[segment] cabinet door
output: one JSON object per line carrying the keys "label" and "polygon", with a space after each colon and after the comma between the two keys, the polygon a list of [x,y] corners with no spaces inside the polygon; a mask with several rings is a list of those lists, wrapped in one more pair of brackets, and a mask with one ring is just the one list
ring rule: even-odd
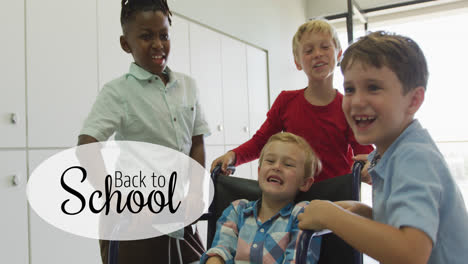
{"label": "cabinet door", "polygon": [[2,83],[0,101],[0,147],[24,147],[26,142],[25,117],[25,79],[24,26],[24,1],[14,1],[0,0],[0,3],[3,7],[0,12],[0,23],[2,31],[2,47],[0,50],[0,72],[2,72]]}
{"label": "cabinet door", "polygon": [[26,164],[26,158],[25,151],[0,151],[0,159],[2,163],[0,174],[0,211],[4,213],[0,219],[0,254],[2,263],[12,263],[25,264],[29,263],[28,238],[28,226],[27,203],[25,194],[27,181]]}
{"label": "cabinet door", "polygon": [[190,34],[190,60],[192,76],[196,79],[200,94],[200,99],[207,121],[210,125],[211,135],[207,137],[205,143],[215,145],[223,145],[224,143],[223,104],[223,100],[221,64],[221,43],[220,34],[190,22],[189,28]]}
{"label": "cabinet door", "polygon": [[255,133],[265,121],[269,106],[268,80],[267,65],[267,60],[265,51],[249,46],[247,46],[247,75],[249,106],[250,136],[253,136]]}
{"label": "cabinet door", "polygon": [[[267,65],[267,55],[265,51],[249,46],[247,46],[247,77],[249,97],[249,110],[250,132],[250,137],[252,137],[265,121],[269,106],[268,80]],[[258,169],[258,160],[256,160],[251,162],[252,174],[252,179],[257,179]]]}
{"label": "cabinet door", "polygon": [[[80,264],[84,263],[91,264],[101,264],[99,244],[98,240],[81,237],[61,230],[51,225],[45,221],[32,210],[30,210],[30,237],[31,259],[31,264],[60,264],[64,263],[71,264]],[[32,172],[38,165],[49,157],[61,150],[34,150],[29,152],[29,167]]]}
{"label": "cabinet door", "polygon": [[222,79],[223,89],[225,140],[225,144],[241,144],[249,139],[249,118],[248,120],[249,110],[247,85],[246,56],[246,51],[245,44],[239,41],[223,36],[222,39]]}
{"label": "cabinet door", "polygon": [[95,3],[97,3],[98,33],[99,83],[99,89],[106,83],[127,73],[130,65],[133,60],[132,56],[123,51],[120,45],[120,37],[123,33],[120,23],[121,1],[109,0],[100,0]]}
{"label": "cabinet door", "polygon": [[177,16],[172,16],[172,25],[170,29],[171,49],[169,57],[168,64],[171,69],[175,71],[184,73],[191,76],[190,67],[190,61],[189,28],[189,22],[186,20]]}
{"label": "cabinet door", "polygon": [[26,0],[26,26],[27,73],[28,90],[27,94],[29,131],[28,135],[30,147],[59,147],[76,145],[78,134],[94,100],[97,92],[97,40],[96,1],[89,0],[79,1],[47,0],[42,1]]}

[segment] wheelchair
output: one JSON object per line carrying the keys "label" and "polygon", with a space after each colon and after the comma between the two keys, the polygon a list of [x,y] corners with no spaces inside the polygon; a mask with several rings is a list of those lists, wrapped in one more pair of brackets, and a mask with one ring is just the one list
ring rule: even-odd
{"label": "wheelchair", "polygon": [[[199,221],[208,220],[207,245],[208,249],[212,242],[215,235],[217,219],[221,216],[223,211],[234,201],[239,199],[256,200],[261,197],[261,191],[256,180],[245,179],[236,177],[220,175],[220,167],[218,166],[212,171],[211,175],[215,188],[214,198],[209,208],[208,212],[200,217]],[[319,261],[318,264],[363,264],[363,255],[331,232],[316,232],[309,230],[302,233],[296,255],[296,263],[301,264],[306,264],[308,243],[313,236],[322,236],[322,241]],[[322,181],[312,185],[308,192],[302,192],[297,195],[295,202],[308,201],[318,199],[334,201],[347,200],[360,200],[360,173],[364,164],[361,162],[356,162],[353,166],[351,173]],[[109,241],[107,263],[112,264],[116,264],[118,255],[119,241]],[[230,171],[235,171],[235,167],[230,167]]]}
{"label": "wheelchair", "polygon": [[[245,179],[236,177],[220,175],[220,167],[216,167],[213,171],[211,175],[215,188],[214,198],[207,214],[203,215],[200,220],[208,220],[207,245],[207,250],[212,243],[216,230],[216,225],[217,219],[221,216],[223,211],[234,201],[239,199],[256,200],[261,197],[261,191],[256,180]],[[322,245],[318,264],[363,264],[363,258],[362,254],[350,246],[339,237],[330,232],[316,232],[309,230],[303,233],[299,240],[300,245],[296,253],[296,264],[306,263],[307,251],[307,247],[310,240],[313,236],[322,236]],[[297,195],[295,202],[306,201],[317,199],[334,201],[347,200],[360,200],[360,173],[364,164],[361,162],[356,162],[353,166],[351,174],[336,177],[312,184],[308,192],[302,192]],[[229,170],[235,170],[232,166]]]}

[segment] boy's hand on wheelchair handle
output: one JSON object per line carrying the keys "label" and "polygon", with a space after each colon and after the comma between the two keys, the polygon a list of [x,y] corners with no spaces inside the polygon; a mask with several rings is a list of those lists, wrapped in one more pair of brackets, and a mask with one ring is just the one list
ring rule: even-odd
{"label": "boy's hand on wheelchair handle", "polygon": [[361,171],[361,182],[368,183],[366,184],[372,185],[372,181],[371,177],[368,172],[368,171],[370,164],[370,163],[367,158],[368,156],[368,154],[359,154],[351,158],[355,161],[361,161],[365,162],[365,164]]}
{"label": "boy's hand on wheelchair handle", "polygon": [[298,215],[299,222],[298,227],[301,229],[320,230],[327,229],[326,224],[328,220],[337,209],[342,210],[342,208],[334,203],[326,200],[313,200],[304,208],[304,212]]}
{"label": "boy's hand on wheelchair handle", "polygon": [[236,161],[236,156],[235,152],[231,151],[228,151],[228,152],[221,156],[216,159],[212,162],[210,172],[218,165],[221,164],[221,170],[224,174],[225,175],[231,175],[232,173],[232,171],[231,170],[227,170],[227,167],[231,165],[234,165]]}

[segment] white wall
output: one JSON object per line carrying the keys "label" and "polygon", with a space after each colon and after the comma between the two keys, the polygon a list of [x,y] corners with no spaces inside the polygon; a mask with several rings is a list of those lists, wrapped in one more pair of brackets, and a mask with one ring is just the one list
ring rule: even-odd
{"label": "white wall", "polygon": [[299,89],[307,85],[305,74],[296,70],[292,53],[291,40],[298,27],[306,21],[305,8],[305,0],[234,0],[169,0],[168,4],[171,10],[180,15],[249,43],[257,46],[268,51],[269,61],[270,98],[272,103],[281,90]]}

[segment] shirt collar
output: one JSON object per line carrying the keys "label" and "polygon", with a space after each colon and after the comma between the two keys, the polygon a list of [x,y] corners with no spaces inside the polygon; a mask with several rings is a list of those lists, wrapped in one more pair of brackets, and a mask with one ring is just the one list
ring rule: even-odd
{"label": "shirt collar", "polygon": [[[382,179],[385,173],[379,173],[386,167],[386,163],[390,160],[390,158],[401,143],[407,136],[415,131],[422,129],[421,125],[417,119],[414,119],[410,124],[397,138],[390,146],[380,158],[380,160],[376,163],[374,167],[368,169],[371,174],[374,170],[376,176],[380,176]],[[377,155],[378,148],[369,154],[368,159],[371,163]]]}
{"label": "shirt collar", "polygon": [[[254,215],[255,218],[259,217],[258,216],[258,212],[261,206],[261,199],[258,200],[254,202],[256,203],[251,204],[251,206],[246,207],[246,209],[244,211],[244,215],[247,216]],[[272,218],[279,214],[280,215],[283,217],[289,216],[291,214],[294,207],[294,203],[292,202],[291,202],[284,207],[274,216]]]}
{"label": "shirt collar", "polygon": [[[139,80],[146,81],[155,77],[159,78],[159,76],[147,71],[133,62],[130,66],[129,71],[126,75],[126,77],[131,76]],[[171,85],[179,80],[178,79],[172,70],[167,66],[164,70],[169,76],[169,80],[167,84],[167,87],[173,86]]]}

